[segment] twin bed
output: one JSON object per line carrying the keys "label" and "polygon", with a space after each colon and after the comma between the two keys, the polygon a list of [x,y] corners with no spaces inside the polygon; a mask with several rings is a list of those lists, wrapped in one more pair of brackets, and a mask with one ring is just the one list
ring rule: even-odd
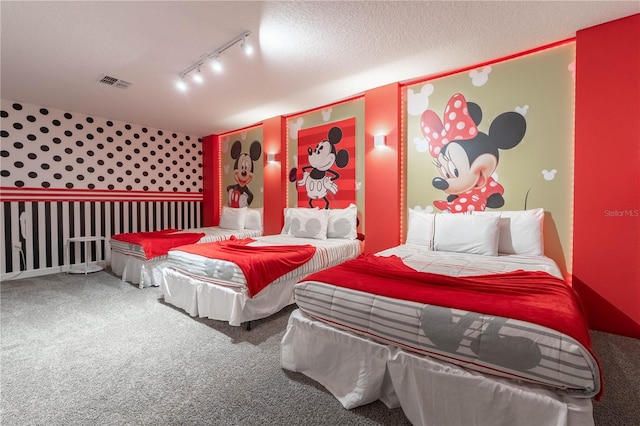
{"label": "twin bed", "polygon": [[321,210],[305,208],[285,209],[285,223],[281,234],[245,239],[236,238],[221,243],[188,245],[169,250],[167,261],[163,266],[160,287],[166,302],[182,309],[192,316],[226,321],[233,326],[245,325],[249,329],[251,321],[267,317],[294,303],[293,290],[294,284],[308,274],[328,268],[357,257],[362,252],[362,242],[358,240],[356,232],[357,214],[356,205],[343,209]]}
{"label": "twin bed", "polygon": [[261,209],[240,208],[236,209],[224,207],[219,226],[196,228],[184,230],[168,229],[157,231],[117,234],[111,237],[110,241],[111,251],[111,270],[124,281],[128,281],[142,288],[153,286],[159,286],[162,268],[167,258],[168,250],[181,245],[196,243],[206,243],[226,240],[232,237],[241,238],[256,237],[262,235],[262,220]]}
{"label": "twin bed", "polygon": [[[256,258],[263,248],[286,247],[314,248],[313,252],[304,263],[296,262],[296,267],[262,284],[263,288],[254,294],[251,290],[251,282],[235,261],[211,258],[204,254],[208,246],[183,246],[169,252],[167,265],[163,270],[160,286],[166,302],[183,309],[192,316],[196,316],[229,322],[233,327],[269,316],[294,303],[293,290],[294,284],[310,273],[328,268],[349,259],[356,258],[361,251],[360,242],[356,240],[336,239],[321,240],[310,238],[300,238],[287,235],[260,236],[247,242],[240,240],[241,247],[245,247],[245,257],[249,257],[252,262],[263,263]],[[301,253],[293,249],[292,254]],[[266,266],[274,270],[276,266]]]}
{"label": "twin bed", "polygon": [[373,255],[368,255],[307,277],[295,286],[294,293],[298,309],[292,313],[281,345],[282,368],[303,373],[321,384],[348,409],[380,400],[390,408],[401,407],[409,420],[416,425],[466,424],[509,425],[520,424],[593,425],[592,399],[601,393],[599,364],[590,347],[587,325],[575,292],[563,279],[555,263],[543,255],[542,232],[543,211],[539,209],[521,212],[482,213],[471,215],[434,215],[414,210],[410,214],[407,243]]}

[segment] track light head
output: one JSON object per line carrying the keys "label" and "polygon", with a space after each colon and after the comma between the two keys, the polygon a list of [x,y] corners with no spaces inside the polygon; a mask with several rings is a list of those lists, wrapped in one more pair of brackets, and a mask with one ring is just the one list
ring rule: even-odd
{"label": "track light head", "polygon": [[219,55],[215,55],[212,60],[211,65],[212,68],[215,72],[220,73],[224,70],[223,69],[222,63],[219,57]]}
{"label": "track light head", "polygon": [[245,34],[243,37],[241,44],[241,47],[247,56],[251,56],[253,52],[253,47],[249,44],[247,39],[249,34]]}
{"label": "track light head", "polygon": [[193,79],[196,83],[200,84],[204,82],[201,72],[200,65],[198,65],[197,70],[197,72],[193,74]]}
{"label": "track light head", "polygon": [[181,77],[179,81],[176,84],[177,88],[181,91],[186,92],[188,87],[187,86],[184,75],[179,76]]}

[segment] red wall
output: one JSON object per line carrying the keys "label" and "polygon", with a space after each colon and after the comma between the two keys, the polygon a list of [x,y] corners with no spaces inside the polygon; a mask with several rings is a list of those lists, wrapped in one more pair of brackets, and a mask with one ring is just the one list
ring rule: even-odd
{"label": "red wall", "polygon": [[[264,167],[263,171],[264,181],[264,202],[263,215],[264,219],[263,230],[264,235],[268,235],[280,233],[283,225],[283,209],[285,209],[287,176],[286,177],[287,164],[281,164],[285,161],[286,143],[286,119],[283,117],[276,117],[263,122],[263,127]],[[275,154],[276,163],[267,163],[267,154]]]}
{"label": "red wall", "polygon": [[[573,284],[583,300],[590,328],[640,338],[640,18],[640,14],[579,31],[576,38],[575,172],[574,193]],[[375,252],[401,243],[405,202],[403,174],[403,147],[401,142],[402,112],[400,84],[395,83],[365,92],[365,252]],[[265,164],[265,234],[276,233],[281,229],[286,186],[286,164]],[[220,162],[217,136],[203,138],[204,198],[203,223],[217,224],[219,214],[218,177],[217,172]],[[282,116],[264,122],[265,153],[278,153],[277,159],[285,162],[286,124]],[[387,144],[386,148],[373,148],[373,136],[385,133]]]}
{"label": "red wall", "polygon": [[203,178],[202,226],[215,226],[219,223],[220,205],[220,197],[219,195],[220,181],[219,171],[221,162],[219,146],[219,135],[211,135],[202,138]]}
{"label": "red wall", "polygon": [[[365,180],[364,184],[365,196],[365,252],[372,253],[400,244],[401,228],[401,215],[404,185],[401,180],[402,172],[402,165],[401,116],[400,87],[398,83],[394,83],[365,92]],[[374,135],[386,134],[386,147],[374,148]]]}
{"label": "red wall", "polygon": [[573,276],[573,283],[584,303],[590,327],[599,330],[640,338],[640,14],[578,31],[576,39],[576,92]]}

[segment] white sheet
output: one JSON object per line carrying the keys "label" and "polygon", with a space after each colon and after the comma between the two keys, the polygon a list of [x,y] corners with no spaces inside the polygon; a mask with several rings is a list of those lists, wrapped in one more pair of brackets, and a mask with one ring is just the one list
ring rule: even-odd
{"label": "white sheet", "polygon": [[163,256],[149,260],[143,260],[137,257],[124,254],[117,251],[111,251],[111,269],[116,275],[120,276],[122,281],[127,281],[134,284],[138,284],[141,289],[146,287],[155,286],[159,286],[162,268],[166,263],[166,256]]}
{"label": "white sheet", "polygon": [[433,251],[421,245],[409,244],[404,244],[377,253],[377,255],[384,256],[394,255],[400,257],[406,265],[420,272],[425,272],[455,276],[468,276],[499,273],[516,270],[537,271],[546,272],[562,279],[562,274],[554,261],[548,257],[533,255],[507,255],[489,256],[465,253]]}
{"label": "white sheet", "polygon": [[446,362],[412,354],[390,345],[384,345],[311,319],[296,309],[291,315],[281,346],[281,364],[284,369],[300,372],[319,382],[340,401],[346,409],[361,406],[379,399],[391,408],[400,406],[413,425],[474,425],[509,426],[518,424],[537,425],[567,425],[586,426],[593,425],[592,404],[590,399],[579,399],[558,395],[542,387],[521,384],[509,380],[469,371]]}
{"label": "white sheet", "polygon": [[201,281],[180,271],[173,268],[165,268],[162,272],[161,285],[160,285],[165,301],[184,310],[191,316],[226,321],[233,326],[239,326],[245,322],[267,317],[294,303],[293,294],[293,287],[295,280],[270,284],[253,298],[249,298],[247,293],[237,288],[227,287]]}
{"label": "white sheet", "polygon": [[226,281],[198,275],[205,272],[201,265],[208,259],[201,256],[189,255],[178,250],[170,250],[168,263],[164,265],[161,271],[160,287],[166,302],[183,309],[191,315],[229,322],[233,326],[238,326],[245,322],[265,318],[294,303],[293,290],[294,284],[308,274],[343,262],[356,257],[361,251],[361,242],[357,240],[335,239],[323,240],[300,238],[283,235],[258,237],[251,245],[258,246],[281,245],[296,245],[312,244],[318,249],[310,261],[273,282],[251,299],[248,295],[245,279],[240,269],[234,263],[221,261],[236,270],[231,281]]}

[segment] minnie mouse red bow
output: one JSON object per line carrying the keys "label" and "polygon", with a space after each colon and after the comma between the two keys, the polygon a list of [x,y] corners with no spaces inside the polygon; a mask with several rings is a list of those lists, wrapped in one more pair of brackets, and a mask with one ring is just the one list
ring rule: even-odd
{"label": "minnie mouse red bow", "polygon": [[425,110],[421,118],[421,130],[429,145],[429,152],[433,158],[437,158],[445,145],[454,140],[463,140],[470,139],[476,136],[477,132],[477,128],[468,111],[466,100],[462,94],[458,93],[451,97],[447,104],[443,115],[444,119],[444,124],[433,110]]}

